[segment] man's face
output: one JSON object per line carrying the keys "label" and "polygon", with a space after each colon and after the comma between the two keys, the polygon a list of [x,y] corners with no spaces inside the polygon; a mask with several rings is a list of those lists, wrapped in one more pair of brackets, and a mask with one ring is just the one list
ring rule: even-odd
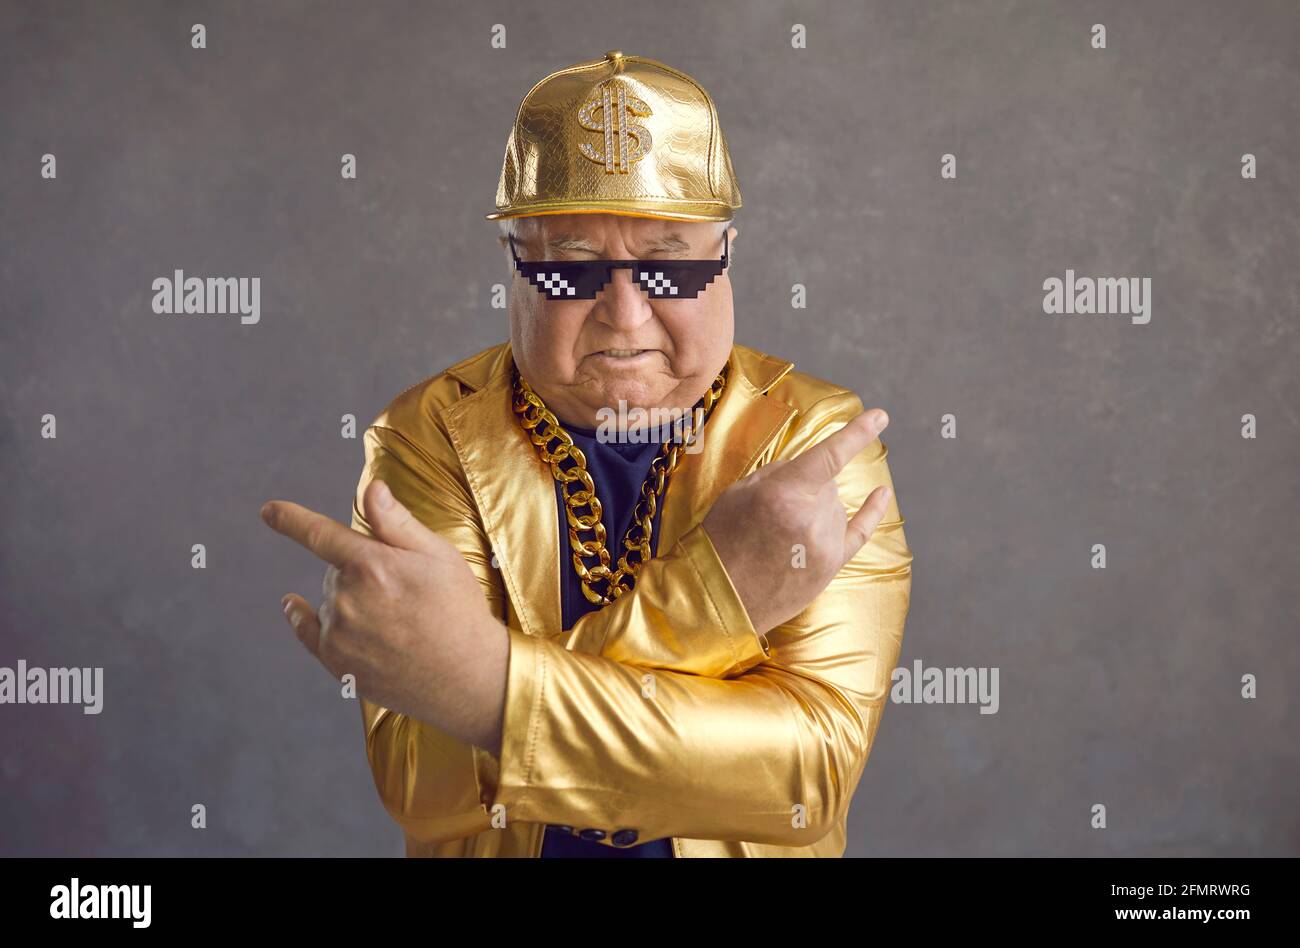
{"label": "man's face", "polygon": [[[593,300],[548,299],[514,269],[507,243],[506,254],[513,276],[510,297],[512,353],[525,379],[562,422],[590,429],[600,427],[600,408],[618,411],[620,398],[631,408],[689,410],[704,393],[726,362],[732,345],[734,325],[729,271],[723,271],[695,299],[651,299],[633,280],[630,268],[614,269],[612,279]],[[722,229],[719,223],[666,221],[607,214],[571,214],[525,217],[516,222],[515,248],[523,261],[651,258],[705,259],[722,257]]]}

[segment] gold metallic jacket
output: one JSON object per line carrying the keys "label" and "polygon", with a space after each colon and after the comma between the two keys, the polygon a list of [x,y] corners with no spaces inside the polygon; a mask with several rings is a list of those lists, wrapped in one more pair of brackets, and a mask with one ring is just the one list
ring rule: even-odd
{"label": "gold metallic jacket", "polygon": [[879,727],[900,650],[910,594],[912,560],[881,440],[853,458],[837,478],[841,502],[853,513],[879,484],[892,487],[888,509],[870,540],[806,609],[765,636],[757,635],[701,522],[722,490],[763,464],[800,454],[863,410],[856,394],[792,369],[792,363],[734,344],[728,386],[702,431],[698,453],[687,455],[666,488],[657,556],[644,564],[630,593],[562,630],[558,519],[554,482],[511,410],[510,345],[503,342],[399,394],[365,434],[365,464],[354,503],[353,528],[371,534],[359,505],[370,479],[381,478],[418,519],[458,547],[509,630],[510,650],[501,759],[423,722],[361,700],[366,748],[380,800],[405,833],[408,856],[538,856],[546,823],[604,831],[635,830],[638,843],[670,837],[676,857],[841,856],[846,844],[846,814]]}

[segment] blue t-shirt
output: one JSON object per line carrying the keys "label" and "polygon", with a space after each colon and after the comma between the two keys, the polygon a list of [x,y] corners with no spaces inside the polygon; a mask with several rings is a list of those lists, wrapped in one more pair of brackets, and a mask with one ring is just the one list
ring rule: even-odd
{"label": "blue t-shirt", "polygon": [[[602,507],[602,521],[606,530],[606,545],[613,569],[623,551],[623,542],[652,461],[661,449],[661,441],[646,443],[599,442],[595,431],[566,425],[565,429],[583,452]],[[602,858],[674,858],[670,839],[649,841],[626,847],[616,847],[583,839],[576,834],[586,827],[575,826],[572,833],[547,826],[541,854],[543,858],[585,857]],[[602,607],[586,599],[573,564],[561,482],[555,481],[560,545],[560,563],[563,628],[568,631],[585,615]],[[662,506],[662,496],[652,522],[651,550],[657,553]],[[609,836],[621,829],[637,827],[597,827]],[[583,540],[592,539],[591,531],[579,533]],[[603,591],[608,585],[601,583],[595,587]],[[650,435],[660,433],[651,428]]]}

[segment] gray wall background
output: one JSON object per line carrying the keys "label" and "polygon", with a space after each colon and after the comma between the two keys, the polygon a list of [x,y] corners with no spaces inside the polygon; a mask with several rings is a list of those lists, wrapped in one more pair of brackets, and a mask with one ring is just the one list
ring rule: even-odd
{"label": "gray wall background", "polygon": [[[520,97],[548,71],[619,48],[663,60],[694,75],[716,98],[745,200],[735,281],[738,339],[846,386],[891,413],[890,462],[916,563],[902,664],[1000,667],[1001,711],[981,716],[974,705],[890,705],[852,810],[849,855],[1297,855],[1297,512],[1300,9],[1295,2],[601,3],[5,3],[0,6],[0,474],[3,478],[0,664],[105,666],[105,712],[89,717],[73,706],[0,706],[0,855],[399,855],[403,847],[370,782],[358,709],[296,641],[278,610],[284,591],[318,596],[321,565],[259,522],[262,501],[287,496],[346,521],[361,461],[360,442],[339,438],[342,413],[368,423],[398,391],[507,336],[506,314],[489,306],[490,287],[508,276],[488,221],[506,136]],[[262,277],[262,322],[153,315],[151,281],[173,271]],[[1042,281],[1070,267],[1081,275],[1152,277],[1152,321],[1042,314]],[[339,178],[342,153],[358,155],[359,180]],[[809,49],[790,49],[791,23],[807,25]],[[808,285],[809,309],[790,309],[793,282]],[[208,829],[189,829],[192,803],[207,804]],[[940,155],[957,155],[958,179],[940,180]],[[1109,569],[1090,568],[1091,544],[1107,544]],[[1108,50],[1089,47],[1091,24],[1107,25]],[[1258,180],[1240,178],[1242,153],[1258,156]],[[190,568],[190,546],[207,544],[208,569]],[[1108,829],[1089,828],[1092,804],[1107,805]],[[508,49],[489,48],[492,24],[506,24]],[[208,49],[190,49],[194,22],[208,26]],[[39,437],[45,412],[58,416],[58,440]],[[57,180],[39,177],[43,153],[57,155]],[[1259,417],[1256,441],[1239,436],[1245,412]],[[958,439],[939,437],[946,412],[958,415]],[[1256,701],[1239,694],[1246,673],[1260,679]]]}

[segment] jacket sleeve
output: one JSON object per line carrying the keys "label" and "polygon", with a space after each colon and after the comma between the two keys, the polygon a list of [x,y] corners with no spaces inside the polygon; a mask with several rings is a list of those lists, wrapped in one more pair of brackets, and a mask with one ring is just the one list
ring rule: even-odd
{"label": "jacket sleeve", "polygon": [[[736,677],[710,678],[669,670],[646,670],[606,656],[566,650],[561,642],[512,631],[500,771],[492,800],[505,806],[510,819],[615,830],[634,829],[642,840],[674,837],[740,840],[791,846],[810,845],[832,830],[846,812],[874,741],[900,649],[910,595],[911,557],[895,495],[871,539],[806,609],[770,634],[773,655]],[[794,456],[841,427],[863,408],[857,396],[845,391],[815,404],[778,456]],[[847,465],[836,480],[845,511],[856,511],[877,485],[892,485],[884,442],[877,440]],[[719,559],[699,562],[711,612],[730,615],[743,608]]]}
{"label": "jacket sleeve", "polygon": [[[771,656],[769,640],[755,631],[741,603],[734,597],[712,600],[705,574],[716,575],[719,558],[701,525],[686,531],[667,554],[645,562],[631,591],[607,607],[585,615],[569,630],[546,630],[537,634],[569,650],[602,655],[613,660],[713,677],[735,676]],[[353,502],[352,528],[373,535],[360,509],[364,492],[371,479],[381,478],[417,519],[457,547],[478,579],[493,614],[503,614],[504,593],[487,536],[470,493],[460,474],[452,446],[441,431],[433,453],[418,447],[394,429],[373,424],[364,435],[366,462]],[[696,604],[703,598],[714,607],[701,613]]]}
{"label": "jacket sleeve", "polygon": [[[715,594],[721,564],[702,526],[686,532],[667,555],[646,562],[633,589],[605,608],[586,615],[568,631],[556,630],[527,638],[532,644],[546,642],[558,650],[600,655],[627,670],[634,666],[697,676],[722,677],[739,674],[763,661],[771,651],[767,638],[757,635],[738,597]],[[489,801],[498,773],[494,756],[455,740],[429,724],[360,699],[367,754],[378,792],[387,810],[408,834],[427,842],[446,841],[482,831],[490,826]],[[382,418],[364,434],[365,463],[353,501],[352,528],[373,536],[360,504],[370,480],[381,478],[417,519],[457,547],[479,581],[491,611],[502,615],[505,595],[488,538],[450,442],[441,428],[420,433],[419,446]],[[712,603],[708,610],[697,608],[699,602]]]}

